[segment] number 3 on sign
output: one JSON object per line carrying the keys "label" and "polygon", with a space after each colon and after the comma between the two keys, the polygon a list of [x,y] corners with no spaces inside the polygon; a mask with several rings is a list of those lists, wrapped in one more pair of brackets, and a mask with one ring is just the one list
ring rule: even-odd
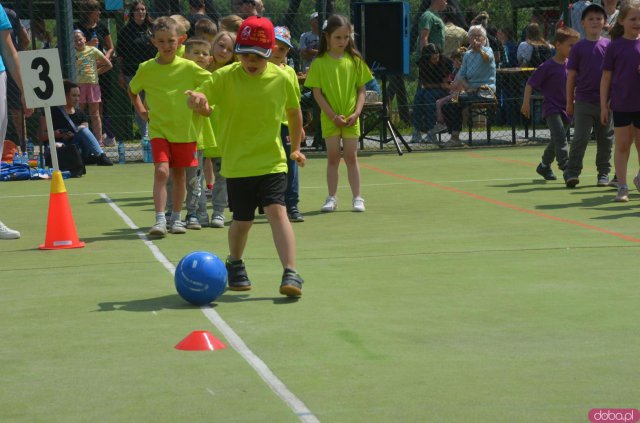
{"label": "number 3 on sign", "polygon": [[46,107],[59,105],[63,105],[66,103],[59,57],[57,49],[43,49],[41,50],[35,50],[19,52],[19,57],[21,69],[21,75],[23,83],[25,102],[28,108]]}

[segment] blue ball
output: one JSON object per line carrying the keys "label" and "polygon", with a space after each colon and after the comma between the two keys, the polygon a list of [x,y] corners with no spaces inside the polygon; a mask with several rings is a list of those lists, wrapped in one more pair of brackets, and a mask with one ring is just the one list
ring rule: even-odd
{"label": "blue ball", "polygon": [[176,289],[180,296],[188,302],[197,306],[205,305],[210,303],[216,299],[225,291],[227,283],[227,271],[225,265],[216,255],[203,251],[197,251],[188,254],[181,259],[176,268],[174,278]]}

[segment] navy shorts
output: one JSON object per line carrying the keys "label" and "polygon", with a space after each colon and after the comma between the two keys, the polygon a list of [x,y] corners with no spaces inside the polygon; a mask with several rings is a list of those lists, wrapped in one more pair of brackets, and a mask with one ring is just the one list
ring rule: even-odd
{"label": "navy shorts", "polygon": [[278,173],[251,177],[235,178],[226,178],[227,186],[229,207],[233,214],[233,220],[242,221],[253,221],[255,217],[255,212],[256,208],[262,209],[267,206],[275,204],[285,206],[285,193],[287,185],[287,177],[286,173]]}
{"label": "navy shorts", "polygon": [[613,111],[613,117],[614,127],[624,127],[628,126],[632,124],[635,128],[640,129],[640,112],[619,112]]}

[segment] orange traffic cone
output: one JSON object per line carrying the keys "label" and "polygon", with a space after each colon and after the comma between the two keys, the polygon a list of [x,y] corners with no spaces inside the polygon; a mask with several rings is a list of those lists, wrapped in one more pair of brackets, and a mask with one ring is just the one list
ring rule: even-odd
{"label": "orange traffic cone", "polygon": [[226,348],[226,345],[209,332],[200,330],[192,332],[175,346],[175,349],[193,351],[212,351]]}
{"label": "orange traffic cone", "polygon": [[85,243],[79,241],[68,198],[62,175],[60,171],[54,171],[52,177],[49,206],[48,214],[47,229],[45,243],[39,246],[40,249],[60,249],[81,248],[85,246]]}

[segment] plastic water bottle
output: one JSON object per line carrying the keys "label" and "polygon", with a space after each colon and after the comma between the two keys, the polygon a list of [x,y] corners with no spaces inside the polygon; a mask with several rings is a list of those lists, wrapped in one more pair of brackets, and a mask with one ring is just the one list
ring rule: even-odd
{"label": "plastic water bottle", "polygon": [[27,140],[27,151],[28,159],[30,160],[34,159],[34,145],[30,137]]}
{"label": "plastic water bottle", "polygon": [[123,141],[121,139],[118,144],[118,150],[119,164],[125,164],[126,160],[125,146]]}
{"label": "plastic water bottle", "polygon": [[144,163],[149,163],[153,162],[153,161],[150,142],[149,138],[146,136],[142,138],[143,159]]}

